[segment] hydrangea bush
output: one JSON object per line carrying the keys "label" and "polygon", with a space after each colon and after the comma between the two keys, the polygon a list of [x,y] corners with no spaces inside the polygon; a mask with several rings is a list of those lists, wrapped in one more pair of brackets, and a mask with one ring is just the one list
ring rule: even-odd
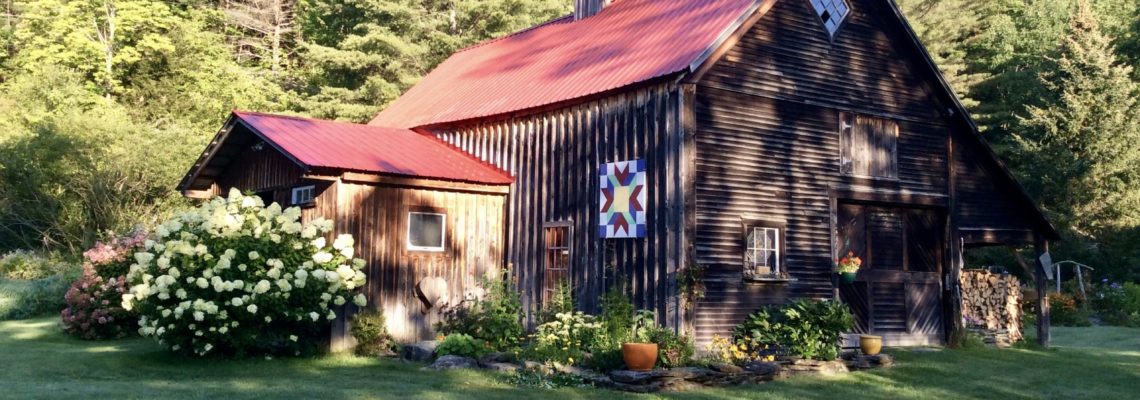
{"label": "hydrangea bush", "polygon": [[342,234],[329,244],[324,237],[333,229],[331,221],[319,219],[303,225],[300,221],[301,211],[296,207],[283,210],[276,203],[266,206],[257,196],[246,196],[232,189],[226,198],[216,198],[190,211],[176,216],[155,229],[155,240],[145,242],[145,251],[138,252],[128,274],[129,292],[122,297],[123,308],[140,312],[139,333],[154,338],[174,352],[201,355],[215,354],[241,356],[256,355],[302,355],[315,351],[321,331],[336,315],[332,308],[351,301],[360,306],[365,306],[365,295],[354,292],[365,284],[364,261],[353,257],[353,237]]}
{"label": "hydrangea bush", "polygon": [[147,235],[141,231],[130,235],[114,239],[106,243],[100,242],[84,253],[83,275],[71,285],[64,297],[67,306],[61,313],[61,321],[65,332],[89,340],[125,337],[137,328],[137,315],[123,308],[121,298],[126,292],[125,276],[133,259],[132,254],[141,249]]}

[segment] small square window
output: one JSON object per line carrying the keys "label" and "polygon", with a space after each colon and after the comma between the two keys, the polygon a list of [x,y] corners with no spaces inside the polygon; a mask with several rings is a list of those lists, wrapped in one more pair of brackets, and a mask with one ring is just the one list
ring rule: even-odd
{"label": "small square window", "polygon": [[849,14],[849,7],[844,0],[809,0],[817,15],[827,31],[830,37],[834,38],[835,35],[843,21]]}
{"label": "small square window", "polygon": [[446,215],[441,213],[419,212],[409,212],[407,245],[409,250],[414,251],[419,251],[440,252],[444,251],[444,241],[446,225]]}
{"label": "small square window", "polygon": [[292,189],[291,196],[291,205],[299,205],[311,203],[315,200],[315,186],[311,185],[306,186],[296,187]]}
{"label": "small square window", "polygon": [[896,122],[889,120],[858,115],[844,112],[840,114],[840,172],[845,175],[860,177],[898,179],[897,150],[900,129]]}
{"label": "small square window", "polygon": [[776,227],[753,226],[746,229],[744,263],[749,275],[758,276],[777,276],[782,274],[782,240],[781,229]]}

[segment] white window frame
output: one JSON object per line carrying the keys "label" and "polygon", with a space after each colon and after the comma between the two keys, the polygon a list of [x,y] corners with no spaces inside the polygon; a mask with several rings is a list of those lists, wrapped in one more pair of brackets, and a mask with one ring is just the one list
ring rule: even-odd
{"label": "white window frame", "polygon": [[[747,243],[745,251],[752,253],[751,265],[746,265],[755,275],[779,275],[783,273],[781,246],[781,228],[764,226],[751,226],[751,231],[753,240]],[[767,273],[760,273],[759,255],[765,251],[770,251],[774,252],[774,265],[765,265],[771,270]],[[767,231],[774,231],[774,242],[770,244],[771,247],[757,245],[756,239],[760,237],[768,238]]]}
{"label": "white window frame", "polygon": [[[408,221],[406,231],[406,246],[409,251],[438,252],[442,252],[445,251],[446,243],[447,221],[447,216],[445,213],[424,211],[409,211],[407,215],[408,217]],[[413,214],[430,215],[441,216],[440,233],[440,246],[418,246],[413,244],[411,240],[412,231],[411,218]]]}
{"label": "white window frame", "polygon": [[[316,197],[315,185],[306,185],[292,188],[291,193],[291,205],[297,205],[306,204],[314,202]],[[309,195],[308,199],[301,201],[301,195],[307,191]]]}

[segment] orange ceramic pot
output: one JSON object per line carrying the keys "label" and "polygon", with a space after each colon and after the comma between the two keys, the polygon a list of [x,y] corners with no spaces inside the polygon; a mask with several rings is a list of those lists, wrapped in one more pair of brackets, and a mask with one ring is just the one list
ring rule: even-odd
{"label": "orange ceramic pot", "polygon": [[658,345],[654,343],[624,343],[622,346],[622,353],[623,359],[628,369],[634,371],[648,371],[653,369],[656,363],[658,356]]}

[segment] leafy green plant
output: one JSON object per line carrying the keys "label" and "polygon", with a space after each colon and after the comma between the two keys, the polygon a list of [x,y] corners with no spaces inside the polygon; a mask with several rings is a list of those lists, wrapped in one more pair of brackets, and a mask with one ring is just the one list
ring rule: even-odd
{"label": "leafy green plant", "polygon": [[591,387],[592,385],[583,378],[577,375],[559,372],[545,372],[539,369],[522,369],[506,375],[503,379],[505,382],[516,386],[531,387],[547,389],[554,389],[562,387]]}
{"label": "leafy green plant", "polygon": [[503,351],[515,348],[525,335],[525,330],[521,322],[522,314],[522,305],[519,293],[511,279],[509,271],[504,270],[502,276],[497,279],[483,279],[482,284],[486,292],[482,298],[470,298],[458,305],[444,308],[442,321],[436,325],[437,332],[446,335],[461,333],[484,341],[494,350]]}
{"label": "leafy green plant", "polygon": [[454,333],[446,336],[439,344],[436,349],[437,354],[441,356],[446,355],[454,355],[466,357],[477,358],[481,357],[489,352],[486,342],[466,334],[458,333]]}
{"label": "leafy green plant", "polygon": [[556,314],[553,320],[538,326],[532,337],[531,355],[538,360],[571,364],[582,363],[590,349],[594,348],[600,339],[602,325],[596,321],[594,316],[578,311],[573,312]]}
{"label": "leafy green plant", "polygon": [[706,289],[703,281],[706,269],[705,266],[694,261],[692,255],[689,255],[689,260],[687,267],[682,269],[678,274],[677,282],[678,284],[678,290],[683,296],[686,309],[691,309],[699,301],[704,298]]}
{"label": "leafy green plant", "polygon": [[671,368],[686,366],[692,363],[695,351],[692,340],[688,337],[684,335],[678,335],[671,329],[660,327],[655,327],[650,329],[648,334],[650,342],[658,344],[658,362],[662,367]]}
{"label": "leafy green plant", "polygon": [[1104,322],[1111,325],[1140,327],[1140,285],[1129,282],[1122,284],[1105,280],[1098,285],[1090,296],[1090,302],[1093,309]]}
{"label": "leafy green plant", "polygon": [[49,255],[43,255],[35,252],[24,250],[14,250],[0,257],[0,278],[19,280],[31,280],[42,279],[58,275],[69,275],[77,273],[79,269],[77,265],[62,260],[55,256]]}
{"label": "leafy green plant", "polygon": [[573,292],[569,282],[562,282],[557,285],[553,294],[547,303],[543,305],[539,318],[540,322],[548,322],[553,320],[557,314],[572,312],[576,309],[575,299],[573,297]]}
{"label": "leafy green plant", "polygon": [[393,343],[392,338],[386,328],[386,319],[382,311],[366,311],[355,314],[352,319],[350,332],[357,342],[354,352],[358,355],[365,356],[376,356],[384,354],[391,350]]}
{"label": "leafy green plant", "polygon": [[751,354],[759,354],[773,349],[810,359],[832,360],[838,357],[840,336],[844,332],[850,330],[853,324],[853,317],[845,304],[833,301],[825,301],[815,302],[804,298],[786,305],[767,306],[752,315],[734,329],[734,338],[737,342],[746,346]]}
{"label": "leafy green plant", "polygon": [[1048,299],[1050,307],[1050,317],[1051,323],[1060,326],[1087,326],[1091,325],[1088,312],[1084,307],[1079,306],[1074,296],[1067,293],[1051,293]]}
{"label": "leafy green plant", "polygon": [[638,310],[633,316],[630,330],[631,334],[629,341],[639,343],[652,343],[654,331],[656,327],[655,320],[655,313],[648,310]]}
{"label": "leafy green plant", "polygon": [[0,320],[19,319],[58,313],[65,307],[64,296],[68,289],[70,283],[68,278],[58,275],[42,279],[30,280],[14,280],[0,279]]}

